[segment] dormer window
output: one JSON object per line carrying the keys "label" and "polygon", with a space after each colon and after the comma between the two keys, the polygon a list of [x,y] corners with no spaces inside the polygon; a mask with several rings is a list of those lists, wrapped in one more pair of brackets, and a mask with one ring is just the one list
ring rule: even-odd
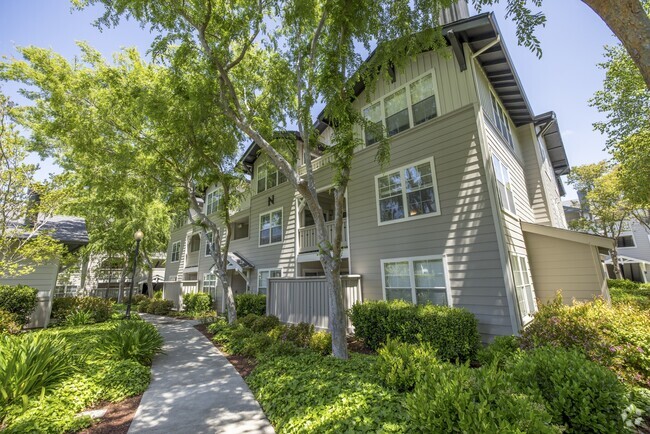
{"label": "dormer window", "polygon": [[366,146],[374,144],[380,139],[378,132],[376,127],[383,127],[389,137],[434,118],[438,115],[437,108],[434,74],[431,72],[414,80],[378,101],[363,109],[363,114],[366,119],[376,126],[366,128],[364,132]]}
{"label": "dormer window", "polygon": [[257,168],[257,192],[260,193],[264,191],[274,187],[282,183],[287,181],[286,177],[281,173],[278,170],[271,162],[266,161],[259,164]]}

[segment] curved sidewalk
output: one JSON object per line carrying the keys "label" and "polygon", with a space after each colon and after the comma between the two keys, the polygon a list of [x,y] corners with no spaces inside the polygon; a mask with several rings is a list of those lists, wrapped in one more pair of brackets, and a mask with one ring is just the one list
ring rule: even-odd
{"label": "curved sidewalk", "polygon": [[193,326],[197,322],[150,315],[141,315],[144,319],[157,327],[165,341],[164,354],[156,356],[153,362],[151,384],[144,394],[128,432],[129,434],[152,433],[255,433],[272,434],[274,431],[247,385],[227,359],[199,332]]}

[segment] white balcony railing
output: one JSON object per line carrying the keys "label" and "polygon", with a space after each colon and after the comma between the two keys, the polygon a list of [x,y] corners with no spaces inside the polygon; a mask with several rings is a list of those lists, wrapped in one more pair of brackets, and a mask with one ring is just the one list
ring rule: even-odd
{"label": "white balcony railing", "polygon": [[[299,253],[311,252],[318,251],[318,242],[316,226],[310,226],[299,229]],[[334,220],[330,222],[326,222],[325,226],[327,238],[330,242],[333,242],[335,229],[334,224]],[[347,246],[347,220],[343,219],[342,244],[343,247]]]}
{"label": "white balcony railing", "polygon": [[[333,158],[333,154],[329,154],[313,159],[312,164],[313,172],[328,164],[332,162]],[[304,176],[306,173],[306,167],[303,163],[298,169],[299,176]]]}

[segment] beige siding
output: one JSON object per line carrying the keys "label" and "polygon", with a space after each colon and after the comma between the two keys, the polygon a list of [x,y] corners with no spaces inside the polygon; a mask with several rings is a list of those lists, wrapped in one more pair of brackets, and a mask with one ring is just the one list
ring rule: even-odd
{"label": "beige siding", "polygon": [[480,330],[486,339],[493,335],[512,334],[512,329],[494,223],[480,148],[474,108],[470,107],[447,115],[394,137],[392,141],[390,168],[399,167],[433,156],[435,165],[441,208],[441,215],[382,226],[378,226],[375,184],[375,176],[383,172],[374,161],[376,148],[372,147],[358,153],[353,162],[353,177],[349,189],[349,227],[350,235],[351,273],[362,275],[364,299],[383,299],[380,264],[381,259],[435,255],[446,255],[453,306],[465,307],[476,315],[480,323]]}
{"label": "beige siding", "polygon": [[528,257],[535,286],[536,297],[544,303],[553,299],[557,291],[561,290],[565,301],[569,303],[574,299],[582,301],[592,300],[596,296],[608,297],[604,273],[596,247],[562,239],[537,234],[525,233],[525,237],[528,248]]}
{"label": "beige siding", "polygon": [[[540,171],[540,147],[538,143],[535,130],[532,125],[525,125],[519,129],[520,140],[523,146],[523,152],[525,164],[526,183],[530,200],[530,204],[534,215],[534,222],[538,224],[552,225],[550,210],[547,203],[547,181],[542,178],[542,171]],[[548,166],[548,157],[545,162]]]}
{"label": "beige siding", "polygon": [[49,324],[52,299],[59,269],[59,261],[55,260],[35,267],[33,272],[18,277],[10,278],[0,278],[0,285],[24,285],[29,286],[38,290],[38,303],[35,311],[32,315],[31,320],[27,327],[45,327]]}

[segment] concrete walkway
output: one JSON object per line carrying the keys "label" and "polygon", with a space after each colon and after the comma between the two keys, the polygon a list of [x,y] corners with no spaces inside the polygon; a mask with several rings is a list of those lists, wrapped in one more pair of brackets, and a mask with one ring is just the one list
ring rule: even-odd
{"label": "concrete walkway", "polygon": [[226,358],[199,332],[192,327],[197,322],[150,315],[141,315],[144,319],[157,327],[165,341],[164,354],[155,357],[152,368],[152,382],[144,394],[129,430],[129,434],[152,433],[275,433],[247,385]]}

